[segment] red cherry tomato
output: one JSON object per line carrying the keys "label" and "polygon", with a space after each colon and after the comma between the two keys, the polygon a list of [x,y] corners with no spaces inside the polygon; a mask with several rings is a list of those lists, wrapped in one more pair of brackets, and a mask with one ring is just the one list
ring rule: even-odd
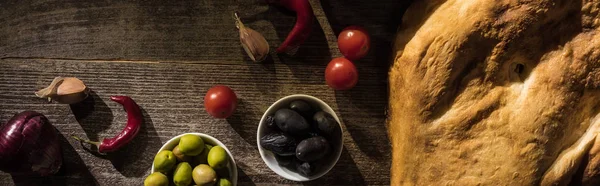
{"label": "red cherry tomato", "polygon": [[342,31],[338,37],[338,46],[341,52],[344,56],[350,60],[357,60],[363,57],[368,53],[370,46],[370,38],[368,34],[364,28],[356,26],[351,26],[346,28]]}
{"label": "red cherry tomato", "polygon": [[352,62],[347,59],[343,57],[335,58],[328,64],[325,73],[325,77],[327,85],[334,89],[339,90],[346,90],[354,87],[358,80],[358,75],[357,70],[355,66]]}
{"label": "red cherry tomato", "polygon": [[209,89],[204,98],[204,105],[207,112],[214,117],[219,118],[226,118],[232,115],[236,108],[237,104],[237,97],[231,88],[222,85],[218,85]]}

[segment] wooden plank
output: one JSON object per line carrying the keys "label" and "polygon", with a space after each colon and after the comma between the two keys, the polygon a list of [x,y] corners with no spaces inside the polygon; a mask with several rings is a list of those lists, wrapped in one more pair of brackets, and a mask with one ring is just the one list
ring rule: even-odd
{"label": "wooden plank", "polygon": [[[339,162],[328,175],[307,184],[340,184],[344,185],[365,184],[373,185],[388,184],[389,180],[390,148],[384,124],[384,111],[387,104],[386,74],[384,69],[366,66],[360,70],[360,81],[356,88],[349,91],[334,92],[325,85],[323,75],[324,65],[285,64],[276,62],[264,64],[211,64],[147,63],[91,62],[72,60],[5,60],[0,61],[0,122],[5,122],[15,113],[26,110],[34,110],[45,114],[66,139],[63,146],[66,150],[66,172],[49,180],[53,183],[73,185],[90,184],[95,181],[101,185],[122,185],[129,184],[140,185],[149,171],[153,156],[164,141],[176,135],[187,132],[202,132],[218,138],[230,148],[238,165],[241,176],[239,180],[243,185],[272,183],[285,184],[296,184],[278,176],[263,163],[257,150],[255,136],[258,122],[268,106],[279,98],[292,94],[308,94],[320,98],[332,106],[344,122],[344,152]],[[125,124],[126,116],[119,105],[108,100],[110,95],[129,95],[143,108],[146,121],[145,127],[135,141],[124,150],[106,159],[97,157],[82,149],[81,145],[68,136],[75,135],[82,136],[97,140],[117,134]],[[94,91],[92,97],[95,110],[85,117],[84,108],[48,103],[35,97],[33,92],[47,85],[54,76],[75,76],[80,78]],[[225,120],[211,118],[204,110],[202,103],[205,90],[216,84],[230,85],[240,97],[240,105],[233,117]],[[14,180],[3,172],[0,176],[0,185],[12,185]],[[28,182],[15,178],[18,183]]]}
{"label": "wooden plank", "polygon": [[[313,185],[339,184],[344,185],[386,185],[389,181],[390,150],[384,123],[387,98],[387,68],[393,35],[400,18],[410,1],[381,0],[377,1],[355,1],[311,0],[320,26],[314,29],[310,38],[302,47],[297,56],[274,55],[264,64],[249,63],[241,48],[231,15],[233,11],[239,11],[245,23],[265,36],[273,49],[280,44],[291,29],[295,18],[260,0],[218,0],[162,1],[32,0],[18,1],[0,1],[0,122],[5,122],[15,113],[25,110],[44,112],[64,137],[65,170],[57,176],[43,179],[13,178],[4,173],[0,173],[0,185],[24,184],[41,185],[47,184],[60,185],[141,185],[144,176],[148,174],[152,157],[161,144],[171,137],[184,132],[204,132],[220,139],[233,151],[240,173],[240,183],[244,185],[261,184],[299,184],[281,178],[267,168],[259,157],[256,147],[255,131],[262,113],[272,102],[286,95],[302,93],[319,97],[332,106],[344,122],[344,152],[336,167],[323,178],[304,184]],[[334,92],[324,84],[323,73],[326,64],[332,57],[341,56],[337,49],[336,36],[346,25],[363,25],[372,35],[372,52],[365,58],[356,62],[361,77],[358,86],[350,91]],[[117,94],[131,95],[143,108],[147,122],[139,137],[124,151],[103,159],[84,151],[79,144],[69,138],[71,134],[98,139],[116,134],[125,123],[125,114],[116,103],[108,101],[108,96]],[[88,109],[47,103],[34,97],[33,92],[47,85],[54,76],[80,76],[94,91],[93,98],[94,111],[83,117]],[[216,84],[226,84],[235,89],[241,99],[238,113],[228,120],[213,119],[206,114],[202,105],[202,96],[209,87]]]}
{"label": "wooden plank", "polygon": [[[261,0],[203,0],[166,2],[157,0],[139,1],[56,0],[31,0],[19,2],[8,1],[0,2],[0,58],[109,59],[179,61],[198,61],[237,62],[247,58],[240,47],[238,33],[231,14],[238,10],[248,26],[262,33],[273,47],[279,46],[292,28],[295,21],[293,14],[283,13],[280,8],[268,5]],[[367,28],[372,36],[374,51],[362,61],[387,65],[392,38],[401,14],[409,1],[382,0],[378,1],[350,1],[312,0],[317,18],[321,26],[315,26],[311,37],[301,48],[298,57],[285,59],[287,61],[313,63],[325,63],[330,60],[330,56],[340,56],[337,50],[336,36],[343,27],[350,25],[361,25]]]}

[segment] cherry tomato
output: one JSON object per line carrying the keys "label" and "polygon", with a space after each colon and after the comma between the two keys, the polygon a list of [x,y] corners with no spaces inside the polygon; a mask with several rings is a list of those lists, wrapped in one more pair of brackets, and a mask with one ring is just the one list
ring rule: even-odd
{"label": "cherry tomato", "polygon": [[370,38],[368,34],[364,28],[356,26],[351,26],[346,28],[342,31],[338,37],[338,47],[343,55],[350,60],[357,60],[363,57],[368,53],[370,46]]}
{"label": "cherry tomato", "polygon": [[236,108],[237,104],[237,97],[231,88],[222,85],[218,85],[209,89],[206,94],[204,98],[204,105],[207,112],[214,117],[219,118],[226,118],[232,115]]}
{"label": "cherry tomato", "polygon": [[335,58],[327,65],[325,73],[325,77],[327,85],[334,89],[339,90],[346,90],[354,87],[358,80],[358,75],[357,70],[355,66],[352,62],[347,59],[343,57]]}

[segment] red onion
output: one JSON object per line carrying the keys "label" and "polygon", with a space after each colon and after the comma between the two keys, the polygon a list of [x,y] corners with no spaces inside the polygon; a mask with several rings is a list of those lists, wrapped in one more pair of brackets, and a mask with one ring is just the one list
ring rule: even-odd
{"label": "red onion", "polygon": [[36,175],[45,176],[54,174],[61,168],[62,160],[60,142],[55,129],[44,115],[31,111],[25,111],[16,115],[5,124],[0,127],[0,170],[16,175]]}

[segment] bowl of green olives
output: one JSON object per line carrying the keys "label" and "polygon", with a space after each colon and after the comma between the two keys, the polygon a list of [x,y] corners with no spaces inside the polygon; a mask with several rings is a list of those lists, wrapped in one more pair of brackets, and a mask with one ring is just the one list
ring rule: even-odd
{"label": "bowl of green olives", "polygon": [[238,175],[236,163],[231,153],[224,144],[212,136],[201,133],[185,133],[172,138],[163,145],[154,157],[150,175],[144,181],[145,186],[191,185],[218,185],[222,186],[233,185],[237,185],[237,179]]}
{"label": "bowl of green olives", "polygon": [[342,127],[339,119],[331,107],[323,101],[315,97],[302,94],[296,94],[282,98],[271,105],[263,115],[259,124],[257,132],[257,143],[260,155],[263,160],[269,168],[279,175],[289,180],[298,181],[310,181],[321,177],[331,170],[338,161],[342,151],[343,145]]}

